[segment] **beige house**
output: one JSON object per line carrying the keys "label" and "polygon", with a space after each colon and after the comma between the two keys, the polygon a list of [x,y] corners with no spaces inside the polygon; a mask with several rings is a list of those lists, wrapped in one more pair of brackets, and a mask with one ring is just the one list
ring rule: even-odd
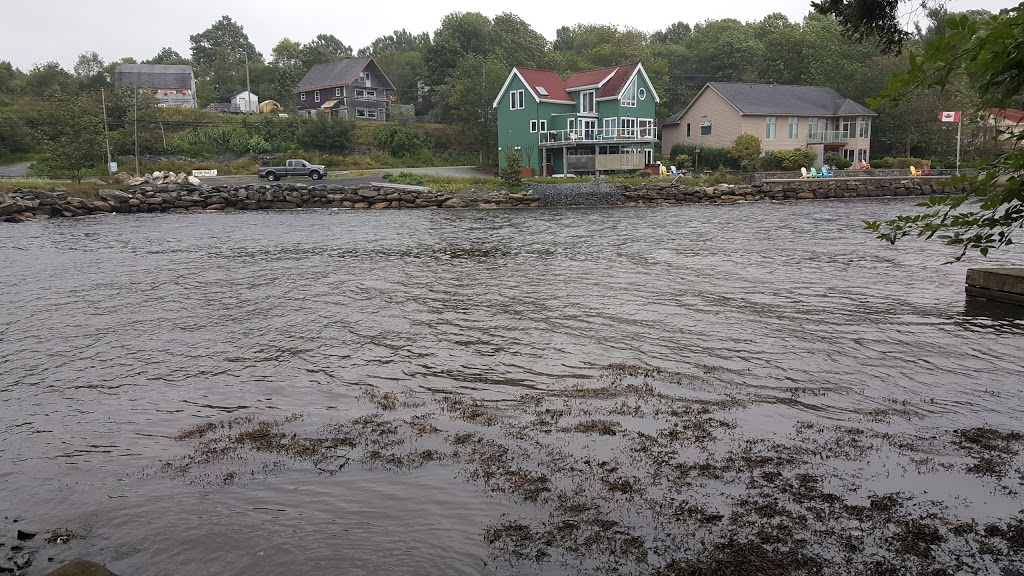
{"label": "beige house", "polygon": [[668,118],[662,126],[663,151],[667,151],[676,143],[717,147],[730,147],[739,134],[747,133],[759,136],[764,152],[808,148],[818,152],[817,168],[821,166],[823,155],[828,152],[838,152],[849,161],[867,163],[870,159],[871,118],[877,115],[864,106],[844,97],[828,87],[713,82],[706,84],[686,108]]}

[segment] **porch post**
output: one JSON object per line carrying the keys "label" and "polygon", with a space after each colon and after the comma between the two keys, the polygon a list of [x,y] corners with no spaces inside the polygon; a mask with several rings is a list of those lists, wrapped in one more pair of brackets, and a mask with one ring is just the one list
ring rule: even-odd
{"label": "porch post", "polygon": [[567,152],[567,147],[563,145],[563,176],[567,177],[568,173],[567,168],[568,161]]}

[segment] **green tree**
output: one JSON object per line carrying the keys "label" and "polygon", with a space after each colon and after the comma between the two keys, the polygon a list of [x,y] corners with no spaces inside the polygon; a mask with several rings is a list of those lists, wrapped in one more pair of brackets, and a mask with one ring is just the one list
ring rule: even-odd
{"label": "green tree", "polygon": [[[908,70],[893,75],[888,89],[882,96],[893,102],[913,99],[922,86],[948,87],[956,78],[966,76],[976,88],[980,100],[976,109],[981,112],[988,108],[1005,108],[1020,104],[1024,97],[1024,77],[1020,73],[1024,66],[1024,3],[1001,13],[977,20],[965,15],[944,20],[945,33],[928,39],[921,48],[910,51]],[[957,261],[972,250],[986,256],[991,249],[1011,244],[1013,235],[1024,223],[1024,165],[1024,132],[1011,137],[1013,147],[989,164],[982,176],[952,178],[953,183],[966,186],[968,191],[964,195],[930,197],[919,205],[925,209],[922,213],[900,216],[884,222],[868,221],[866,226],[877,233],[879,238],[893,243],[909,235],[942,240],[960,249]],[[895,48],[903,47],[906,35],[882,25],[879,40],[882,44]],[[866,21],[850,18],[843,22],[854,31],[873,30],[868,24],[887,20],[873,15]],[[836,8],[836,2],[831,2],[823,8]],[[894,20],[898,16],[890,12],[885,16]]]}
{"label": "green tree", "polygon": [[143,62],[148,64],[169,65],[179,65],[190,64],[189,60],[170,47],[163,47],[154,57]]}
{"label": "green tree", "polygon": [[18,154],[32,151],[35,143],[32,131],[28,129],[23,118],[12,109],[6,108],[0,108],[0,159],[9,154]]}
{"label": "green tree", "polygon": [[0,93],[14,94],[22,92],[25,88],[26,80],[26,74],[19,69],[15,67],[8,61],[0,61]]}
{"label": "green tree", "polygon": [[301,47],[299,56],[303,67],[306,71],[314,65],[334,62],[353,56],[352,48],[333,35],[329,34],[319,34],[312,40]]}
{"label": "green tree", "polygon": [[738,136],[730,149],[730,156],[735,160],[742,170],[749,171],[756,169],[758,161],[762,152],[760,139],[754,135],[745,133]]}
{"label": "green tree", "polygon": [[372,56],[379,56],[384,54],[397,53],[422,52],[432,44],[429,33],[412,34],[404,29],[395,30],[392,34],[379,37],[368,46],[360,49],[358,53],[359,57]]}
{"label": "green tree", "polygon": [[346,154],[351,151],[354,131],[352,122],[338,119],[328,120],[322,116],[304,125],[302,130],[298,137],[298,145],[304,149],[341,154]]}
{"label": "green tree", "polygon": [[29,71],[26,81],[26,91],[30,94],[36,96],[43,96],[47,91],[58,88],[65,92],[77,92],[77,86],[72,75],[64,69],[56,62],[49,62],[42,64],[37,64]]}
{"label": "green tree", "polygon": [[428,149],[428,142],[422,135],[405,126],[397,125],[387,125],[379,129],[375,135],[375,142],[378,147],[395,157],[405,157],[414,156]]}
{"label": "green tree", "polygon": [[40,115],[40,132],[45,141],[43,154],[39,161],[40,169],[50,174],[69,175],[78,183],[88,171],[101,167],[104,157],[102,119],[100,112],[82,98],[57,90],[47,94],[47,105]]}
{"label": "green tree", "polygon": [[245,68],[246,56],[250,64],[263,64],[263,57],[256,49],[244,31],[243,27],[227,16],[223,16],[209,28],[200,33],[190,36],[193,63],[199,84],[197,89],[201,102],[227,101],[230,97],[244,89]]}

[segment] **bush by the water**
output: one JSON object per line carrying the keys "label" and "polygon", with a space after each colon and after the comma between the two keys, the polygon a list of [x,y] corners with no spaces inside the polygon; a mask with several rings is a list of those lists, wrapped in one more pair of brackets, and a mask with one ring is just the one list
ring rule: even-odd
{"label": "bush by the water", "polygon": [[931,163],[930,160],[910,157],[886,157],[881,159],[872,160],[871,165],[873,168],[888,169],[909,169],[910,166],[914,166],[917,168],[930,167]]}
{"label": "bush by the water", "polygon": [[829,152],[824,155],[824,163],[827,165],[833,166],[837,169],[844,170],[851,167],[853,162],[845,158],[837,152]]}
{"label": "bush by the water", "polygon": [[739,169],[739,165],[730,155],[731,149],[706,146],[698,146],[690,144],[676,144],[671,147],[670,158],[676,158],[680,155],[686,155],[693,159],[693,169],[699,171],[725,169]]}
{"label": "bush by the water", "polygon": [[768,171],[795,171],[800,169],[800,167],[808,167],[813,165],[817,157],[814,151],[806,149],[795,148],[791,150],[781,150],[773,151],[762,158],[761,163],[762,169]]}

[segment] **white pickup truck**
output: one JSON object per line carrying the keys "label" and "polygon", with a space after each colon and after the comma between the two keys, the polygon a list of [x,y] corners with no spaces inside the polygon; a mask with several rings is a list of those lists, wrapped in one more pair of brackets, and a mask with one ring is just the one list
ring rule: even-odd
{"label": "white pickup truck", "polygon": [[265,178],[270,181],[276,181],[288,176],[307,176],[314,180],[318,180],[327,176],[327,171],[325,165],[313,165],[301,159],[291,159],[286,161],[285,166],[275,167],[260,167],[258,170],[258,178]]}

